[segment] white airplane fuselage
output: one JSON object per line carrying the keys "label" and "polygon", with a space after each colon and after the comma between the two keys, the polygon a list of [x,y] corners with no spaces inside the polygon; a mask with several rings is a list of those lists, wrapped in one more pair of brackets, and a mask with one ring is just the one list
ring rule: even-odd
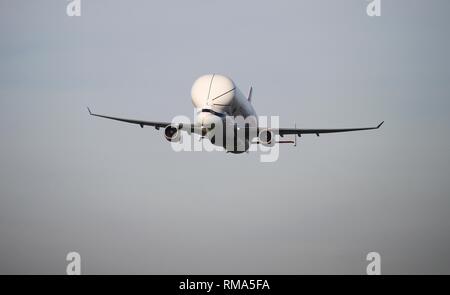
{"label": "white airplane fuselage", "polygon": [[[207,136],[212,143],[223,147],[231,152],[237,153],[247,151],[251,141],[257,135],[249,136],[238,136],[233,130],[235,123],[227,119],[239,117],[243,119],[253,127],[257,127],[257,116],[249,98],[244,95],[230,78],[222,75],[214,74],[210,74],[199,77],[193,84],[191,91],[192,102],[197,111],[197,115],[195,119],[195,123],[202,126],[204,132],[203,136]],[[215,127],[223,126],[222,132],[225,137],[222,141],[213,139],[214,133],[208,132]],[[216,129],[217,133],[220,130]],[[238,126],[242,127],[242,124]]]}

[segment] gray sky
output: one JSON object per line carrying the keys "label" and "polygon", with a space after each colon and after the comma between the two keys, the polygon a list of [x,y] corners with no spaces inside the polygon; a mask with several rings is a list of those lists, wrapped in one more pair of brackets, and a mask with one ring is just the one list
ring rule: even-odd
{"label": "gray sky", "polygon": [[[382,0],[382,15],[372,19],[365,14],[367,0],[254,1],[150,1],[82,0],[82,17],[68,17],[65,12],[67,1],[57,0],[28,1],[0,0],[0,274],[65,274],[67,252],[79,251],[84,274],[365,274],[367,252],[380,252],[383,274],[450,274],[450,155],[450,60],[449,1]],[[157,130],[88,117],[86,105],[98,112],[150,120],[170,120],[177,115],[193,116],[189,87],[199,75],[216,72],[230,76],[245,93],[253,84],[255,110],[262,115],[280,115],[281,125],[307,128],[368,126],[387,121],[380,131],[303,137],[296,148],[282,145],[278,162],[261,164],[258,153],[237,155],[214,152],[175,153]]]}

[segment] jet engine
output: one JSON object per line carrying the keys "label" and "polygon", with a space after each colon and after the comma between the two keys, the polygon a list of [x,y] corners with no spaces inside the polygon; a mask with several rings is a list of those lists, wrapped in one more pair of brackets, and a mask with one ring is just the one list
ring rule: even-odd
{"label": "jet engine", "polygon": [[263,129],[259,132],[258,137],[258,139],[259,143],[264,145],[265,146],[273,146],[275,142],[274,133],[271,131],[267,129]]}
{"label": "jet engine", "polygon": [[181,137],[181,134],[178,127],[176,126],[170,125],[166,127],[164,131],[165,138],[170,142],[176,142],[180,141]]}

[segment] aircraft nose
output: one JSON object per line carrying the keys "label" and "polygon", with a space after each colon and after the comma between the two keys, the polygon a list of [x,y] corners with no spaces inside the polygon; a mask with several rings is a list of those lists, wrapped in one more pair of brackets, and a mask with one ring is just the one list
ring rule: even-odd
{"label": "aircraft nose", "polygon": [[221,118],[213,114],[209,113],[200,113],[199,115],[198,113],[197,122],[198,122],[202,125],[201,126],[208,130],[211,130],[221,122]]}

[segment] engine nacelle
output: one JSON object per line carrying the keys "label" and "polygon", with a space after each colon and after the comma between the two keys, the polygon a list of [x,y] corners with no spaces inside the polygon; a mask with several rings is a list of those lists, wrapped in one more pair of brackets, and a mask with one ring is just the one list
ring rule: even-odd
{"label": "engine nacelle", "polygon": [[259,143],[264,145],[265,146],[273,146],[275,142],[275,137],[273,132],[267,129],[263,129],[259,132],[258,137],[258,139]]}
{"label": "engine nacelle", "polygon": [[173,125],[170,125],[166,127],[164,131],[165,138],[170,142],[176,142],[180,141],[181,137],[181,132],[180,132],[178,127]]}

